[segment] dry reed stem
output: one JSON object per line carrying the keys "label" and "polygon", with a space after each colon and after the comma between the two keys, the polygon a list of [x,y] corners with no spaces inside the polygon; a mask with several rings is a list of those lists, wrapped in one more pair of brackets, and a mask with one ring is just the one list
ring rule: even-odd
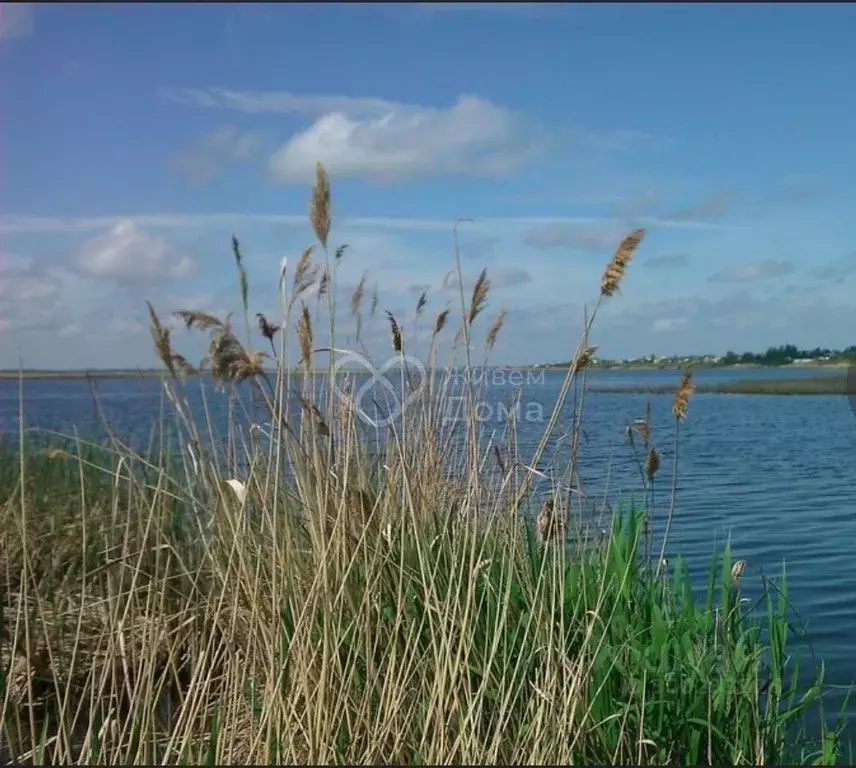
{"label": "dry reed stem", "polygon": [[612,296],[618,291],[622,279],[634,252],[645,236],[645,229],[636,229],[624,238],[619,245],[612,259],[608,264],[602,277],[601,290],[601,296],[606,297]]}

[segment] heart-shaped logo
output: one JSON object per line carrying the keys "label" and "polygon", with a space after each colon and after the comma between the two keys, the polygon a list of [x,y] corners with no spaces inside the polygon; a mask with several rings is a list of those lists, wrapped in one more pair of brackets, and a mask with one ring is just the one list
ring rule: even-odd
{"label": "heart-shaped logo", "polygon": [[[420,393],[425,384],[425,370],[421,360],[407,355],[397,355],[389,359],[380,367],[375,367],[369,359],[357,353],[350,352],[344,355],[335,362],[331,372],[334,378],[334,390],[339,399],[346,402],[350,399],[347,394],[340,389],[335,376],[342,367],[351,363],[356,363],[370,373],[370,378],[357,391],[352,400],[359,418],[373,427],[385,426],[393,422],[403,414],[406,409]],[[376,382],[381,384],[392,397],[392,406],[390,411],[383,419],[372,419],[362,406],[363,398],[370,393]],[[408,372],[408,381],[413,381],[413,374],[418,375],[418,384],[404,398],[385,374],[395,366],[404,367]]]}

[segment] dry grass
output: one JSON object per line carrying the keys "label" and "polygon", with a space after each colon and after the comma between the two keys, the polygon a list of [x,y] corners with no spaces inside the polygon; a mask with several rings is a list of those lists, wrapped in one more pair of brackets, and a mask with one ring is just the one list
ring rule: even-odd
{"label": "dry grass", "polygon": [[[432,328],[427,387],[404,369],[396,394],[410,403],[383,431],[368,428],[356,399],[360,381],[327,372],[327,399],[318,398],[310,375],[316,332],[303,296],[318,278],[309,247],[298,260],[289,292],[284,263],[277,275],[284,294],[277,323],[258,313],[258,328],[274,354],[275,382],[262,368],[263,354],[237,338],[229,319],[187,310],[176,313],[188,328],[211,335],[204,365],[227,391],[231,408],[251,386],[267,418],[245,433],[233,419],[225,436],[216,433],[209,413],[197,420],[185,408],[184,358],[173,350],[169,331],[149,304],[153,344],[165,368],[165,404],[177,442],[157,436],[152,452],[133,451],[113,436],[105,449],[79,441],[36,455],[22,449],[0,466],[0,562],[2,666],[0,751],[28,764],[482,764],[666,763],[751,764],[832,758],[839,745],[831,732],[815,754],[787,729],[798,706],[788,699],[787,617],[770,602],[770,646],[763,645],[738,599],[742,567],[726,552],[715,575],[727,588],[701,608],[685,601],[691,586],[679,566],[672,586],[653,572],[641,516],[634,509],[616,516],[608,536],[593,539],[580,507],[564,502],[576,479],[574,457],[582,405],[569,425],[559,423],[565,395],[591,359],[593,310],[534,458],[519,455],[513,420],[502,445],[479,429],[472,407],[454,422],[446,420],[454,374],[435,365],[450,309],[439,312]],[[332,225],[330,181],[319,164],[310,204],[310,223],[326,255]],[[487,271],[481,273],[467,305],[459,267],[461,334],[469,367],[470,331],[490,295]],[[615,294],[642,231],[623,240],[605,273],[600,298]],[[646,489],[658,482],[659,454],[651,444],[650,413],[627,431],[644,439]],[[392,313],[386,312],[393,352],[402,355],[410,340]],[[535,472],[554,478],[549,499],[538,508],[531,482]],[[485,331],[485,353],[492,352],[506,317],[502,311]],[[328,257],[320,278],[331,305],[336,274]],[[692,379],[685,379],[676,415],[676,425],[686,418]],[[242,305],[247,314],[246,270],[235,239]],[[284,365],[295,336],[303,373]],[[365,292],[365,275],[349,308],[357,315]],[[301,302],[296,324],[289,314]]]}

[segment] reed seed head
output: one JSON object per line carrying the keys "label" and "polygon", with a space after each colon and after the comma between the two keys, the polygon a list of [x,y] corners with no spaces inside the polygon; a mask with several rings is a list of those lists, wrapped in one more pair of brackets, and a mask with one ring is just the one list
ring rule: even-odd
{"label": "reed seed head", "polygon": [[403,342],[401,330],[395,318],[391,312],[387,311],[386,313],[390,324],[391,335],[393,348],[395,352],[400,353],[403,351]]}
{"label": "reed seed head", "polygon": [[304,365],[308,368],[311,362],[313,334],[311,320],[309,310],[305,303],[302,306],[301,314],[297,326],[297,331],[299,344],[301,351],[301,358]]}
{"label": "reed seed head", "polygon": [[300,295],[311,286],[315,276],[311,261],[311,256],[315,246],[308,246],[301,255],[296,266],[293,284],[293,293],[295,298]]}
{"label": "reed seed head", "polygon": [[424,311],[427,304],[427,292],[423,291],[420,296],[417,303],[416,310],[416,316],[419,317]]}
{"label": "reed seed head", "polygon": [[597,346],[589,346],[581,353],[578,359],[574,361],[573,368],[573,373],[576,374],[584,370],[589,367],[594,359],[594,355],[597,349]]}
{"label": "reed seed head", "polygon": [[235,335],[230,326],[225,325],[213,332],[206,359],[211,363],[211,375],[219,382],[238,382],[264,374],[263,362],[266,355],[262,352],[254,351],[248,352]]}
{"label": "reed seed head", "polygon": [[349,246],[348,244],[342,244],[336,248],[335,253],[335,261],[338,262],[341,260],[345,252]]}
{"label": "reed seed head", "polygon": [[375,283],[373,290],[371,302],[371,307],[370,311],[371,317],[375,315],[379,302],[379,298],[378,287]]}
{"label": "reed seed head", "polygon": [[275,323],[270,323],[263,313],[257,313],[258,325],[263,336],[270,341],[272,341],[275,335],[280,329],[280,325]]}
{"label": "reed seed head", "polygon": [[201,311],[191,310],[178,310],[172,314],[181,319],[184,323],[186,328],[190,330],[195,327],[201,330],[209,330],[213,328],[223,327],[224,323],[218,318],[212,314]]}
{"label": "reed seed head", "polygon": [[326,249],[332,219],[331,204],[331,194],[328,176],[324,167],[321,162],[316,162],[316,168],[315,181],[310,202],[309,213],[310,222],[317,237],[322,246]]}
{"label": "reed seed head", "polygon": [[367,272],[364,272],[351,297],[350,305],[352,314],[356,316],[358,313],[365,294],[365,284],[367,276]]}
{"label": "reed seed head", "polygon": [[329,282],[330,278],[329,269],[325,266],[323,270],[322,275],[320,280],[316,299],[320,301],[327,292],[329,287]]}
{"label": "reed seed head", "polygon": [[482,271],[474,286],[471,301],[470,309],[468,317],[468,324],[471,325],[479,314],[483,309],[490,289],[490,281],[487,277],[487,270],[485,267]]}
{"label": "reed seed head", "polygon": [[634,252],[645,236],[646,229],[636,229],[624,238],[620,243],[613,257],[607,266],[602,278],[601,293],[603,297],[613,296],[618,290],[622,279]]}
{"label": "reed seed head", "polygon": [[437,316],[435,323],[434,331],[434,335],[438,334],[442,331],[446,324],[450,311],[448,308],[441,311]]}
{"label": "reed seed head", "polygon": [[232,245],[233,253],[236,263],[239,275],[239,283],[243,307],[246,313],[248,307],[248,280],[246,271],[243,262],[242,254],[240,248],[237,238],[233,234],[232,239]]}
{"label": "reed seed head", "polygon": [[645,474],[648,482],[652,481],[659,469],[661,460],[660,453],[655,448],[651,448],[648,452],[646,461]]}
{"label": "reed seed head", "polygon": [[505,309],[502,309],[489,327],[487,332],[485,346],[487,352],[491,351],[495,345],[498,335],[502,328],[507,314]]}
{"label": "reed seed head", "polygon": [[552,498],[548,498],[543,503],[537,521],[537,531],[539,539],[543,544],[563,539],[565,528],[564,521],[555,508],[555,503]]}
{"label": "reed seed head", "polygon": [[688,405],[695,388],[692,377],[692,370],[686,369],[683,374],[675,396],[672,411],[678,421],[682,421],[685,419]]}
{"label": "reed seed head", "polygon": [[732,565],[731,574],[731,582],[733,586],[738,586],[742,575],[747,564],[745,560],[739,560]]}

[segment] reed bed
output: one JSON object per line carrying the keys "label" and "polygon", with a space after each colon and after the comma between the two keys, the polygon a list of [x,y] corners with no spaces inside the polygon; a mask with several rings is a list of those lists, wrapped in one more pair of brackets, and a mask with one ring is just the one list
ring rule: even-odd
{"label": "reed bed", "polygon": [[[165,409],[177,440],[169,445],[155,433],[147,451],[132,448],[114,435],[96,446],[77,438],[58,446],[33,446],[22,428],[20,445],[0,453],[0,631],[2,640],[0,746],[4,759],[27,764],[574,764],[830,764],[840,756],[840,726],[827,726],[819,667],[807,686],[791,652],[792,612],[784,579],[763,578],[758,604],[748,604],[741,584],[754,572],[727,549],[713,555],[705,599],[697,600],[683,561],[664,562],[678,483],[663,473],[649,414],[628,426],[628,440],[641,449],[639,470],[645,504],[607,511],[606,532],[586,526],[586,489],[574,459],[583,417],[591,334],[599,306],[616,294],[645,231],[636,230],[621,242],[609,263],[556,404],[533,456],[519,455],[512,421],[501,445],[478,423],[478,383],[465,378],[466,407],[451,425],[442,417],[449,400],[449,368],[439,360],[442,337],[458,319],[453,349],[471,369],[487,359],[502,332],[504,311],[487,320],[491,284],[486,270],[466,296],[458,257],[454,271],[461,287],[458,310],[442,309],[428,325],[427,376],[408,364],[409,324],[382,310],[362,279],[346,310],[359,321],[386,322],[397,367],[373,396],[389,408],[406,397],[409,406],[389,421],[369,423],[347,376],[336,367],[336,270],[347,252],[329,245],[333,223],[330,182],[319,165],[308,216],[318,242],[290,269],[279,266],[280,318],[251,313],[246,269],[238,240],[232,241],[245,329],[237,330],[229,318],[177,309],[176,318],[211,341],[199,366],[174,349],[170,324],[149,304],[154,347],[164,366]],[[226,436],[214,434],[213,419],[192,417],[183,398],[200,370],[215,378],[235,415]],[[674,395],[675,432],[691,410],[692,378],[686,371]],[[266,416],[264,425],[240,429],[242,387]],[[653,488],[662,481],[669,507],[655,508]],[[813,733],[801,727],[810,712],[820,724]],[[478,350],[472,333],[482,323],[485,344]],[[569,395],[574,403],[569,424],[562,411]],[[415,307],[417,320],[427,309],[424,295]],[[297,368],[285,363],[296,342]],[[326,362],[326,377],[311,375]]]}

